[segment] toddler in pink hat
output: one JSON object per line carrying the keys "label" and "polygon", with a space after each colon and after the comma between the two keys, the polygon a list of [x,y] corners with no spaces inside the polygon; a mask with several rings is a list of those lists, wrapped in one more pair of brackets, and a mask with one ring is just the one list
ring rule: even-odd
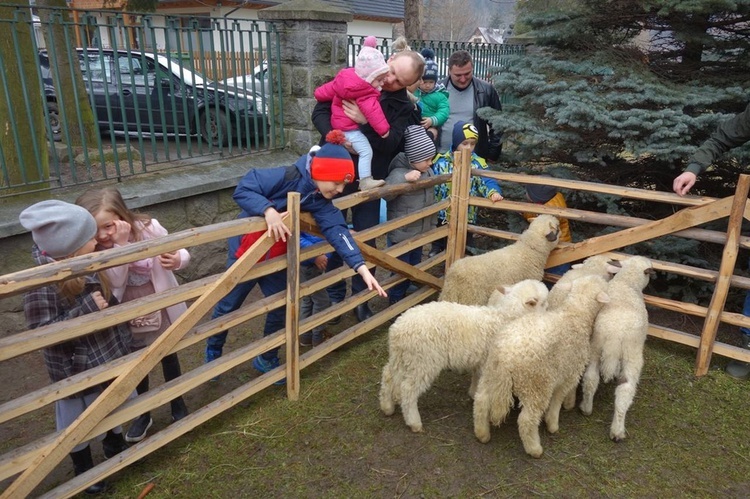
{"label": "toddler in pink hat", "polygon": [[388,136],[390,127],[379,103],[381,86],[390,69],[381,52],[375,48],[378,40],[370,35],[365,41],[356,59],[354,68],[347,68],[340,70],[333,80],[317,88],[313,94],[319,102],[332,102],[331,123],[332,127],[343,131],[353,150],[359,155],[358,168],[360,191],[383,186],[385,181],[372,179],[371,163],[373,154],[372,147],[365,135],[359,129],[359,124],[347,117],[343,105],[344,100],[355,101],[373,130],[383,138]]}

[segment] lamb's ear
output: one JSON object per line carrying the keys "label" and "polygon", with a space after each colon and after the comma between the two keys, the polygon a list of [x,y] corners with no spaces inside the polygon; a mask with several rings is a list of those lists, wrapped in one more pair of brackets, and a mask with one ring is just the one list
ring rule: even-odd
{"label": "lamb's ear", "polygon": [[612,259],[607,262],[608,265],[611,265],[616,267],[621,268],[622,265],[620,261]]}
{"label": "lamb's ear", "polygon": [[498,287],[497,286],[496,291],[503,295],[507,295],[510,290],[510,288],[506,286],[502,285]]}
{"label": "lamb's ear", "polygon": [[650,277],[656,275],[656,270],[650,267],[650,268],[644,270],[644,274],[646,274],[650,276]]}
{"label": "lamb's ear", "polygon": [[557,240],[559,231],[559,229],[555,228],[554,228],[546,235],[546,239],[551,242]]}
{"label": "lamb's ear", "polygon": [[584,266],[583,265],[582,263],[576,263],[571,266],[572,269],[578,269]]}
{"label": "lamb's ear", "polygon": [[602,291],[603,292],[598,293],[596,298],[597,302],[602,303],[610,303],[610,297],[606,292]]}
{"label": "lamb's ear", "polygon": [[609,263],[606,265],[606,269],[609,274],[616,274],[621,270],[621,266],[619,265],[613,265]]}

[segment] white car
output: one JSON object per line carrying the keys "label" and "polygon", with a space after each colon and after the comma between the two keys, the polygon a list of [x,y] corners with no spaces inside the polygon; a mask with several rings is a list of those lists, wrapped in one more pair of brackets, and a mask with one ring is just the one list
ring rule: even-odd
{"label": "white car", "polygon": [[251,74],[241,75],[225,79],[222,83],[229,88],[237,88],[249,91],[256,95],[270,95],[271,93],[267,61],[264,60],[261,64],[255,66]]}

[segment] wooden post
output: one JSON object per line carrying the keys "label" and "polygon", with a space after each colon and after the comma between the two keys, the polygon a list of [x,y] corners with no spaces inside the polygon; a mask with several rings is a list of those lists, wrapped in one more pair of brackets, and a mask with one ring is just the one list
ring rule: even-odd
{"label": "wooden post", "polygon": [[471,180],[471,155],[461,150],[455,150],[454,155],[454,163],[451,194],[451,205],[448,220],[449,231],[446,249],[446,270],[458,259],[463,257],[466,243],[466,230],[468,222],[468,202]]}
{"label": "wooden post", "polygon": [[300,194],[296,192],[290,192],[288,196],[287,207],[288,218],[287,223],[292,232],[287,241],[287,277],[286,300],[286,349],[287,395],[289,399],[295,401],[299,399],[300,381],[299,356],[299,321],[300,289],[299,269],[300,263]]}
{"label": "wooden post", "polygon": [[195,301],[186,312],[149,346],[145,348],[140,358],[135,362],[130,370],[119,375],[89,407],[49,445],[42,450],[34,461],[2,494],[1,498],[22,497],[29,496],[34,489],[71,450],[89,434],[99,422],[127,399],[138,384],[199,320],[213,309],[214,305],[232,289],[273,244],[272,238],[262,237],[244,254],[210,287],[206,293]]}
{"label": "wooden post", "polygon": [[728,222],[726,242],[714,291],[707,313],[698,348],[695,371],[695,376],[702,376],[708,373],[714,343],[721,316],[725,303],[737,258],[742,223],[750,185],[750,175],[740,175],[737,185]]}

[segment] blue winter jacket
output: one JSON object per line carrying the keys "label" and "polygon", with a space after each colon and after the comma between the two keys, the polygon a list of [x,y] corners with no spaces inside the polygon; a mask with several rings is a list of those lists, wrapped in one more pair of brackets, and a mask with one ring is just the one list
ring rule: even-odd
{"label": "blue winter jacket", "polygon": [[287,211],[287,193],[292,192],[299,192],[301,196],[301,210],[311,213],[325,238],[348,265],[355,270],[365,262],[348,229],[342,212],[320,194],[307,169],[308,155],[304,155],[292,166],[250,170],[240,181],[232,197],[242,210],[239,217],[264,216],[265,209],[272,207],[281,213]]}

